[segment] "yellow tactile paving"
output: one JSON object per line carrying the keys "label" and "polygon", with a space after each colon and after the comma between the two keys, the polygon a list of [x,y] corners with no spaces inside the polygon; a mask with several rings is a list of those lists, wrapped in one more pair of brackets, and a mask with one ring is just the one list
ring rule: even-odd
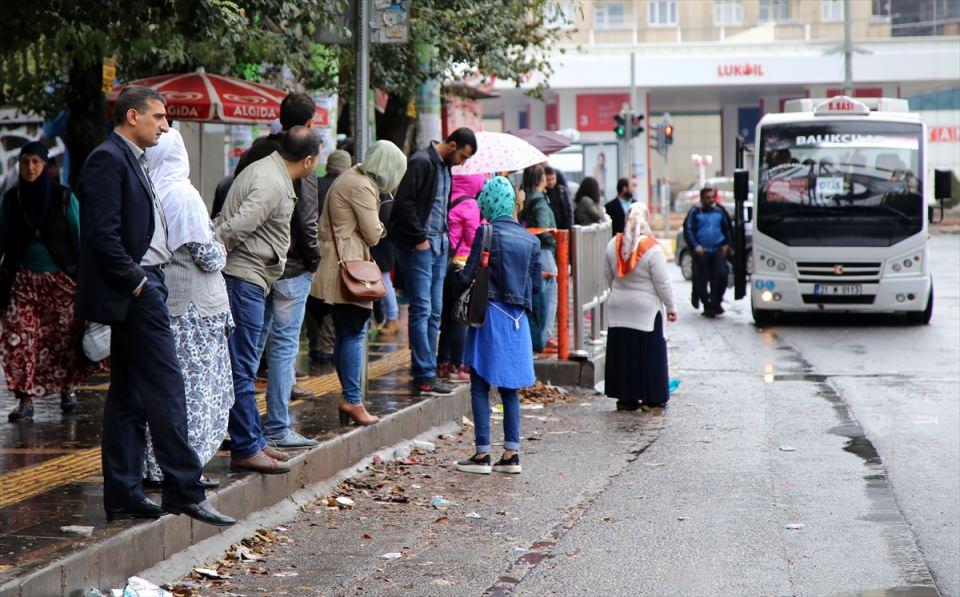
{"label": "yellow tactile paving", "polygon": [[[38,464],[0,475],[0,508],[28,499],[57,487],[95,475],[100,474],[100,448],[89,448],[48,460]],[[368,369],[368,375],[371,379],[391,373],[409,363],[410,351],[405,349],[388,355],[370,363]],[[340,385],[335,372],[321,376],[308,378],[299,382],[302,388],[315,392],[318,396],[340,390]],[[265,393],[259,393],[256,397],[261,414],[266,413]],[[291,404],[303,402],[299,400]]]}

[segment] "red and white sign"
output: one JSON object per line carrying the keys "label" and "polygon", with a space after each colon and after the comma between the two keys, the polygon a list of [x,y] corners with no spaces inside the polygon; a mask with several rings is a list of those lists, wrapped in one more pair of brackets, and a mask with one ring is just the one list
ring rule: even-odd
{"label": "red and white sign", "polygon": [[581,131],[611,131],[615,125],[614,117],[620,113],[624,104],[629,104],[630,98],[629,93],[618,93],[616,94],[580,94],[576,95],[577,117],[577,129]]}
{"label": "red and white sign", "polygon": [[960,126],[934,126],[929,128],[929,141],[937,143],[960,143]]}
{"label": "red and white sign", "polygon": [[869,108],[863,102],[855,100],[847,96],[836,96],[825,101],[817,105],[814,109],[814,115],[831,115],[835,114],[856,115],[864,115],[869,114]]}
{"label": "red and white sign", "polygon": [[763,63],[746,63],[744,64],[718,64],[716,68],[717,70],[717,76],[723,78],[728,77],[743,78],[752,77],[750,78],[765,77]]}

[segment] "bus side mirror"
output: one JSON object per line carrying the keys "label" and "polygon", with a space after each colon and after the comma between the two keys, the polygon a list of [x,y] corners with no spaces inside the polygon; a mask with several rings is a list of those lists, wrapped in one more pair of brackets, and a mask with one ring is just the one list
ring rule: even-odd
{"label": "bus side mirror", "polygon": [[939,201],[952,197],[952,180],[953,176],[951,170],[942,170],[938,169],[934,171],[934,198]]}
{"label": "bus side mirror", "polygon": [[734,278],[734,297],[738,300],[746,296],[746,254],[745,231],[745,217],[747,213],[746,205],[749,194],[749,173],[743,169],[737,169],[734,173],[733,187],[734,193],[733,244]]}

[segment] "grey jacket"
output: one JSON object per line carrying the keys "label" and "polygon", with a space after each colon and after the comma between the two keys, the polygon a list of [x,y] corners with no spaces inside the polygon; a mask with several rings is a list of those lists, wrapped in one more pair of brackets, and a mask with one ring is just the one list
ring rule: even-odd
{"label": "grey jacket", "polygon": [[272,285],[283,273],[290,244],[290,221],[296,205],[296,194],[284,161],[275,151],[268,157],[255,162],[241,172],[234,181],[221,212],[214,221],[218,240],[224,245],[228,252],[227,261],[222,273],[259,285],[266,294]]}
{"label": "grey jacket", "polygon": [[189,306],[193,304],[201,317],[210,317],[230,313],[229,302],[223,277],[220,272],[226,261],[226,252],[220,244],[214,241],[208,244],[188,243],[175,250],[171,260],[164,270],[165,283],[168,289],[167,305],[171,317],[179,317],[187,313]]}

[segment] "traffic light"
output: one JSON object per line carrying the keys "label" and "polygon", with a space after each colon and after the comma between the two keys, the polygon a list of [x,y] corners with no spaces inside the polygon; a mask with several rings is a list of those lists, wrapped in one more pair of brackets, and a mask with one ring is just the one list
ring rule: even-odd
{"label": "traffic light", "polygon": [[620,113],[616,115],[615,114],[614,119],[616,124],[613,130],[619,140],[625,138],[627,131],[627,117],[625,113]]}
{"label": "traffic light", "polygon": [[673,140],[674,128],[672,124],[667,123],[663,125],[663,137],[664,145],[673,145]]}
{"label": "traffic light", "polygon": [[639,137],[644,130],[644,125],[643,127],[642,122],[646,116],[637,114],[639,115],[633,115],[632,122],[631,137]]}

